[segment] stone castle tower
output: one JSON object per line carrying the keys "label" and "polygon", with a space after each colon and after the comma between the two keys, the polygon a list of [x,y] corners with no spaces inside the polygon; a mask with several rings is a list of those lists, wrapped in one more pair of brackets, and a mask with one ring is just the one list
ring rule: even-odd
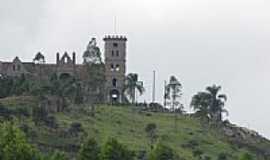
{"label": "stone castle tower", "polygon": [[107,101],[113,103],[124,102],[124,98],[123,93],[125,80],[126,68],[126,46],[127,38],[122,36],[105,36],[104,40],[105,44],[104,50],[105,60],[105,68],[106,82],[107,94],[106,92],[107,97]]}

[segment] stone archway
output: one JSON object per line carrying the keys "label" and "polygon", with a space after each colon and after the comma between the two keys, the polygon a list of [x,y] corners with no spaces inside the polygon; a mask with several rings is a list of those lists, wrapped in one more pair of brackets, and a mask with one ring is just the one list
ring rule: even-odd
{"label": "stone archway", "polygon": [[120,92],[116,89],[112,89],[110,92],[110,99],[112,103],[119,103],[120,101]]}

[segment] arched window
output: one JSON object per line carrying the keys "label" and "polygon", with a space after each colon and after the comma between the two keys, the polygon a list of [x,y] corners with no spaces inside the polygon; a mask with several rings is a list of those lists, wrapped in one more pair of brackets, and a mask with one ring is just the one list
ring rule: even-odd
{"label": "arched window", "polygon": [[113,87],[117,87],[117,79],[115,77],[112,81],[112,83]]}
{"label": "arched window", "polygon": [[120,71],[120,67],[119,64],[116,64],[116,68],[115,69],[116,71]]}
{"label": "arched window", "polygon": [[114,65],[112,63],[111,66],[110,70],[113,71],[114,71]]}

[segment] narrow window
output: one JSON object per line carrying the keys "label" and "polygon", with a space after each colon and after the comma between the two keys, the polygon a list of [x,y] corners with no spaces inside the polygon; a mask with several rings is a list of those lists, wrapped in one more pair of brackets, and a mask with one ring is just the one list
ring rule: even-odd
{"label": "narrow window", "polygon": [[113,87],[117,87],[117,79],[114,78],[112,81],[112,83]]}
{"label": "narrow window", "polygon": [[119,57],[119,50],[116,51],[116,56]]}
{"label": "narrow window", "polygon": [[114,51],[112,49],[112,58],[114,55]]}
{"label": "narrow window", "polygon": [[18,72],[19,70],[20,72],[21,67],[19,64],[17,67]]}
{"label": "narrow window", "polygon": [[13,66],[13,71],[15,71],[16,70],[16,66],[14,64]]}

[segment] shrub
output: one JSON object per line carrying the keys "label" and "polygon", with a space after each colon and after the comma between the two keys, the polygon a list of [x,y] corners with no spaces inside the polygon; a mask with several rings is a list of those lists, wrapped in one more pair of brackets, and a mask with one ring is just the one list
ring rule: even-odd
{"label": "shrub", "polygon": [[57,121],[55,117],[51,115],[47,116],[44,120],[45,125],[46,125],[51,128],[56,128],[54,129],[58,128],[58,126]]}
{"label": "shrub", "polygon": [[88,139],[85,143],[81,145],[81,147],[79,151],[78,160],[98,160],[99,158],[100,152],[100,148],[97,143],[95,139],[91,138],[89,139]]}
{"label": "shrub", "polygon": [[37,151],[29,144],[28,144],[24,135],[19,129],[10,123],[3,123],[5,124],[0,124],[0,159],[3,160],[26,160],[39,159],[41,158],[38,151]]}
{"label": "shrub", "polygon": [[241,155],[239,160],[253,160],[254,159],[252,155],[248,153],[245,153]]}
{"label": "shrub", "polygon": [[154,150],[151,151],[149,158],[149,160],[178,160],[180,159],[174,151],[169,147],[164,145],[165,144],[158,143],[154,149]]}
{"label": "shrub", "polygon": [[101,153],[101,160],[133,160],[135,155],[134,154],[134,153],[126,148],[127,147],[119,143],[116,139],[112,138],[111,140],[110,138],[102,148]]}
{"label": "shrub", "polygon": [[61,152],[55,152],[55,153],[47,158],[45,158],[43,159],[50,160],[68,160],[67,156],[63,153]]}
{"label": "shrub", "polygon": [[227,160],[228,158],[226,153],[220,153],[218,156],[218,160]]}
{"label": "shrub", "polygon": [[201,156],[203,153],[204,152],[198,149],[197,149],[193,151],[193,156],[196,157],[201,157]]}
{"label": "shrub", "polygon": [[68,129],[69,134],[71,134],[73,136],[77,136],[79,132],[82,132],[83,130],[81,123],[77,122],[73,122],[70,126],[69,131]]}

